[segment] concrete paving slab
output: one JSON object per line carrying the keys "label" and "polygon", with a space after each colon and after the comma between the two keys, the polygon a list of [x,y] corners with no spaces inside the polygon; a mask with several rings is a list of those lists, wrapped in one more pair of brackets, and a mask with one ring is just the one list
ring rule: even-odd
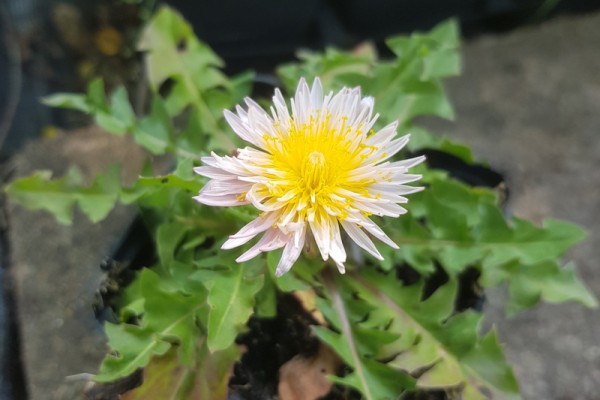
{"label": "concrete paving slab", "polygon": [[[456,119],[454,123],[428,119],[425,124],[434,131],[471,145],[476,156],[505,174],[511,192],[510,211],[519,216],[539,222],[550,217],[565,219],[583,225],[590,233],[586,242],[573,249],[567,258],[574,260],[582,277],[596,296],[600,296],[600,153],[600,13],[586,16],[565,16],[538,26],[530,27],[500,36],[482,37],[464,44],[464,71],[462,76],[447,83],[448,92],[456,108]],[[540,306],[507,321],[501,312],[506,296],[500,289],[490,292],[485,312],[490,321],[496,324],[522,388],[524,398],[534,400],[599,400],[598,388],[600,381],[600,312],[573,304]]]}
{"label": "concrete paving slab", "polygon": [[[91,302],[103,276],[99,267],[101,261],[114,250],[133,217],[135,210],[119,206],[102,223],[92,224],[82,214],[77,214],[72,226],[60,226],[50,214],[41,211],[31,212],[13,204],[10,208],[10,237],[21,333],[21,340],[28,395],[31,400],[63,400],[80,399],[85,380],[67,381],[66,376],[95,372],[107,349],[102,327],[94,318]],[[138,173],[143,161],[142,151],[130,140],[109,135],[95,127],[63,135],[51,140],[43,140],[31,143],[14,160],[16,176],[25,176],[38,169],[49,169],[59,177],[72,165],[78,166],[85,177],[92,177],[112,164],[117,163],[122,166],[124,178],[130,180]]]}

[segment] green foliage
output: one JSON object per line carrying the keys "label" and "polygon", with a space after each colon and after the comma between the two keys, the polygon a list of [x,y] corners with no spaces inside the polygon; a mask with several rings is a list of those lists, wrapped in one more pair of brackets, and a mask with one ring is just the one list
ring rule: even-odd
{"label": "green foliage", "polygon": [[114,206],[120,193],[119,172],[117,168],[111,168],[106,174],[98,176],[90,186],[83,185],[83,179],[77,169],[70,169],[68,173],[60,179],[51,180],[52,173],[48,171],[39,171],[28,177],[17,180],[8,185],[5,189],[14,201],[31,210],[45,210],[53,214],[59,223],[70,224],[73,219],[73,211],[76,204],[80,210],[86,214],[92,222],[97,222],[105,218]]}
{"label": "green foliage", "polygon": [[[275,251],[241,264],[234,262],[239,252],[219,250],[226,237],[257,216],[254,207],[218,208],[199,206],[192,198],[205,183],[192,172],[200,157],[214,150],[229,152],[242,144],[223,120],[223,109],[231,109],[252,91],[252,72],[229,78],[220,69],[223,61],[195,36],[190,25],[175,11],[162,6],[144,29],[138,48],[146,54],[146,71],[150,93],[147,110],[133,107],[125,88],[116,88],[107,96],[102,80],[92,81],[86,94],[57,94],[46,98],[44,103],[88,113],[100,127],[116,135],[130,135],[151,154],[170,155],[175,171],[155,177],[147,167],[130,187],[124,187],[115,168],[86,184],[76,169],[55,180],[46,170],[15,181],[5,188],[12,200],[30,209],[50,211],[60,223],[71,223],[76,206],[94,222],[102,220],[117,202],[137,205],[155,239],[156,265],[142,269],[120,297],[118,324],[105,324],[110,350],[95,379],[102,382],[115,380],[145,367],[145,385],[127,394],[126,399],[225,399],[232,367],[241,354],[234,341],[253,316],[269,318],[277,314],[280,293],[303,291],[318,294],[317,306],[328,324],[314,327],[315,335],[334,350],[348,368],[347,374],[329,379],[359,391],[367,400],[392,399],[411,391],[438,389],[464,399],[518,398],[517,382],[505,359],[495,331],[481,332],[481,312],[457,309],[459,279],[468,269],[478,272],[477,285],[488,287],[506,284],[510,295],[506,310],[511,315],[540,302],[576,301],[593,308],[598,304],[569,265],[562,267],[563,254],[586,236],[580,227],[551,219],[541,227],[503,214],[494,191],[462,184],[441,171],[420,167],[426,190],[411,197],[408,214],[398,219],[377,221],[401,249],[378,248],[386,260],[377,263],[370,257],[349,267],[349,275],[330,277],[330,266],[301,256],[291,272],[277,279],[274,272],[282,251]],[[329,49],[325,53],[303,52],[298,62],[280,66],[277,73],[291,95],[300,77],[320,77],[328,91],[359,84],[364,94],[375,97],[380,125],[399,119],[401,132],[412,132],[409,152],[425,148],[448,152],[471,164],[474,160],[469,147],[429,133],[412,122],[417,115],[453,118],[453,110],[443,90],[442,79],[457,74],[460,69],[458,26],[450,20],[429,32],[391,38],[386,42],[395,57],[381,61],[372,47],[364,46],[353,52]],[[395,276],[407,265],[418,274],[415,284],[404,284]],[[427,292],[425,283],[437,272],[448,278],[432,292]]]}
{"label": "green foliage", "polygon": [[169,282],[150,270],[145,268],[139,276],[140,286],[140,297],[143,301],[143,313],[144,317],[140,326],[125,324],[116,325],[106,324],[106,330],[110,346],[115,353],[105,359],[100,369],[100,374],[96,376],[96,381],[110,381],[122,376],[130,374],[139,368],[145,366],[153,355],[162,355],[173,345],[177,345],[181,362],[185,365],[189,365],[194,358],[195,349],[199,334],[198,321],[198,314],[204,305],[203,298],[205,294],[201,292],[191,295],[187,295],[173,289]]}

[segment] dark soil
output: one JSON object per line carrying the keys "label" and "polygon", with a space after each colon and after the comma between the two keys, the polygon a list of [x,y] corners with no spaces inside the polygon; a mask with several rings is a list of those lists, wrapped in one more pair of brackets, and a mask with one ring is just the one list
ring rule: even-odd
{"label": "dark soil", "polygon": [[319,343],[316,337],[312,334],[310,326],[318,324],[293,296],[282,294],[278,302],[277,315],[273,318],[252,318],[248,323],[249,331],[238,337],[237,343],[247,349],[241,360],[234,368],[234,374],[229,383],[231,400],[269,399],[277,395],[278,373],[282,365],[297,355],[302,355],[307,357],[314,356],[318,350]]}

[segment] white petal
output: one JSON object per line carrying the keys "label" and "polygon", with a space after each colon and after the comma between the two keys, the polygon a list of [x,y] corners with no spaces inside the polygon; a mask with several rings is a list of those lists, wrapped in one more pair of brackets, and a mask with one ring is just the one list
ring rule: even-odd
{"label": "white petal", "polygon": [[291,118],[288,108],[284,99],[279,89],[275,89],[275,93],[273,99],[273,103],[275,107],[277,114],[278,123],[282,124],[285,129],[289,129],[289,125]]}
{"label": "white petal", "polygon": [[372,235],[381,241],[385,243],[391,247],[395,249],[399,248],[397,244],[392,241],[383,231],[383,230],[372,221],[368,218],[364,217],[360,214],[356,214],[354,217],[358,220],[360,225]]}
{"label": "white petal", "polygon": [[383,146],[390,142],[397,133],[398,123],[399,122],[395,121],[386,126],[380,130],[375,134],[367,139],[366,142],[368,145]]}
{"label": "white petal", "polygon": [[310,95],[310,98],[313,110],[321,108],[323,100],[323,90],[320,79],[317,76],[314,80]]}
{"label": "white petal", "polygon": [[264,141],[262,137],[255,132],[252,131],[242,120],[242,119],[230,111],[225,109],[224,116],[226,120],[231,127],[238,136],[245,141],[250,143],[260,148],[264,148]]}
{"label": "white petal", "polygon": [[281,276],[289,271],[294,263],[300,255],[304,246],[305,239],[306,233],[304,224],[304,228],[296,236],[300,239],[297,241],[294,239],[289,240],[285,247],[275,273],[277,277]]}
{"label": "white petal", "polygon": [[330,229],[330,234],[331,238],[329,255],[339,268],[339,264],[343,264],[346,260],[346,253],[342,242],[341,235],[338,222],[336,218],[331,218],[329,223]]}
{"label": "white petal", "polygon": [[329,222],[328,218],[321,218],[318,222],[315,218],[315,220],[309,220],[309,224],[314,238],[323,260],[325,261],[329,259],[330,244],[331,240]]}
{"label": "white petal", "polygon": [[392,157],[396,154],[407,144],[409,139],[409,135],[406,135],[398,139],[392,140],[388,145],[384,147],[380,147],[377,151],[373,152],[367,159],[368,162],[372,161],[376,161],[378,163],[386,160]]}
{"label": "white petal", "polygon": [[372,241],[356,224],[343,220],[341,222],[342,226],[350,238],[359,246],[368,252],[376,258],[383,261],[383,257],[377,249]]}

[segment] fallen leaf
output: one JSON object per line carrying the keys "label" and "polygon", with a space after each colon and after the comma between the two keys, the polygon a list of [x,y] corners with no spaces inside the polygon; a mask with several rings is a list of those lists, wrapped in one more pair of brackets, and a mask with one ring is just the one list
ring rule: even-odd
{"label": "fallen leaf", "polygon": [[302,291],[297,291],[293,292],[293,296],[299,301],[303,309],[307,312],[317,321],[319,325],[327,325],[327,324],[323,315],[319,310],[316,305],[316,293],[312,290],[306,290]]}
{"label": "fallen leaf", "polygon": [[327,346],[321,344],[318,352],[314,357],[308,358],[298,355],[287,362],[280,368],[279,375],[279,379],[278,392],[280,400],[315,400],[324,396],[329,393],[332,387],[332,382],[327,379],[327,375],[335,374],[341,363],[337,355]]}

